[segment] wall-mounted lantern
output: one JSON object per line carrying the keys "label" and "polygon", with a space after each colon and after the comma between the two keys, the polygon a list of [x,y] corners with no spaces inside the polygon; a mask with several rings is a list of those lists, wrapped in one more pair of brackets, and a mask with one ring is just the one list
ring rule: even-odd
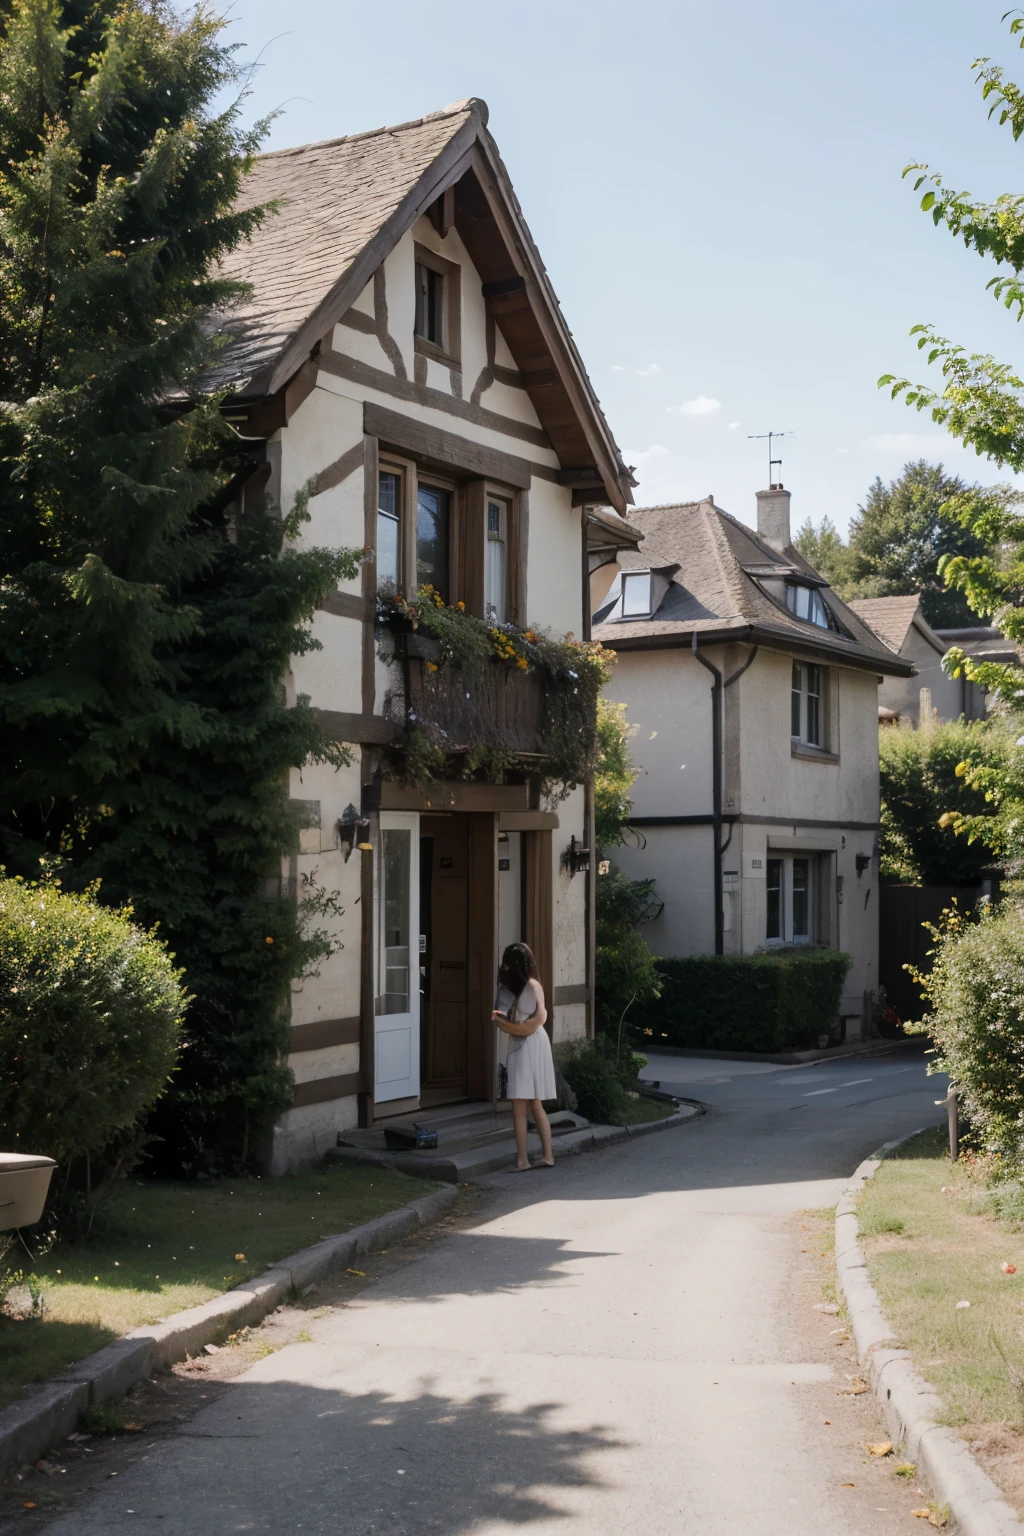
{"label": "wall-mounted lantern", "polygon": [[858,878],[870,867],[871,861],[871,855],[862,853],[858,853],[855,857],[855,861],[856,871]]}
{"label": "wall-mounted lantern", "polygon": [[573,833],[565,856],[570,878],[581,872],[588,872],[590,868],[591,850],[577,841]]}
{"label": "wall-mounted lantern", "polygon": [[345,863],[347,863],[355,846],[365,849],[373,847],[368,841],[369,831],[369,819],[361,816],[353,804],[349,803],[338,823],[339,846]]}

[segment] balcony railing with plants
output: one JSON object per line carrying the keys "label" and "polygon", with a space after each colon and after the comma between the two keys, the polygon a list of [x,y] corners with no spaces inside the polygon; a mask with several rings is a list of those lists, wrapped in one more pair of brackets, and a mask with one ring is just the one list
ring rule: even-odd
{"label": "balcony railing with plants", "polygon": [[541,631],[492,622],[468,614],[461,602],[449,606],[432,587],[423,587],[414,602],[400,595],[378,599],[380,653],[392,669],[393,681],[383,707],[398,730],[382,766],[385,773],[399,781],[424,788],[440,780],[475,779],[497,784],[526,773],[540,774],[550,797],[559,798],[590,777],[596,759],[596,703],[614,656],[597,643],[576,641],[571,634],[559,640]]}

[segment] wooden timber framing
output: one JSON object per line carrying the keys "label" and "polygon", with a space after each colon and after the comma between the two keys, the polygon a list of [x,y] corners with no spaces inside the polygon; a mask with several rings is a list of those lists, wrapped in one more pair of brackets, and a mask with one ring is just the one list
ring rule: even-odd
{"label": "wooden timber framing", "polygon": [[359,1043],[361,1024],[359,1016],[324,1020],[293,1026],[291,1031],[290,1054],[299,1054],[314,1050]]}
{"label": "wooden timber framing", "polygon": [[377,438],[371,434],[364,434],[362,446],[363,451],[364,499],[364,557],[361,569],[363,602],[365,611],[361,655],[361,708],[364,716],[372,716],[375,702],[375,666],[373,625],[370,619],[375,610],[377,587],[376,541],[377,537],[379,455]]}
{"label": "wooden timber framing", "polygon": [[326,710],[314,708],[313,713],[324,730],[334,740],[353,744],[382,746],[391,744],[400,735],[400,728],[386,718],[368,713],[361,714]]}
{"label": "wooden timber framing", "polygon": [[293,1109],[332,1101],[357,1094],[360,1087],[360,1072],[321,1078],[296,1084],[293,1093]]}
{"label": "wooden timber framing", "polygon": [[336,591],[325,598],[317,605],[318,609],[340,617],[349,618],[364,622],[373,616],[373,609],[367,607],[366,596]]}
{"label": "wooden timber framing", "polygon": [[550,449],[552,445],[547,433],[540,428],[498,413],[417,381],[400,378],[347,355],[331,350],[320,356],[319,365],[323,370],[347,381],[428,408],[437,410],[507,436],[523,440],[543,449]]}
{"label": "wooden timber framing", "polygon": [[413,417],[366,401],[363,407],[364,432],[398,451],[520,489],[529,489],[533,472],[531,462],[424,423]]}
{"label": "wooden timber framing", "polygon": [[314,477],[311,494],[314,496],[322,494],[340,484],[359,468],[363,462],[363,443],[356,443],[331,464]]}

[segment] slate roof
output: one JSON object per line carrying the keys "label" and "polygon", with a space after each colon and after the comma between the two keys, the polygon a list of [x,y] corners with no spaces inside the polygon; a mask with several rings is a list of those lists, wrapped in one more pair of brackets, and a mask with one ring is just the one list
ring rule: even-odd
{"label": "slate roof", "polygon": [[261,155],[246,178],[237,203],[241,209],[276,201],[279,210],[268,215],[250,241],[242,243],[223,263],[224,274],[252,285],[251,295],[226,318],[225,327],[234,339],[220,355],[213,383],[242,390],[280,357],[291,338],[312,318],[324,300],[353,267],[360,253],[403,204],[447,147],[478,115],[468,100],[415,121]]}
{"label": "slate roof", "polygon": [[[630,521],[643,535],[642,551],[621,551],[617,561],[622,569],[678,567],[655,614],[649,619],[615,620],[615,589],[593,617],[593,637],[614,649],[643,649],[692,642],[692,637],[761,643],[871,669],[887,675],[911,675],[912,665],[897,657],[829,587],[794,547],[773,550],[757,534],[708,499],[702,501],[631,510]],[[772,599],[746,567],[779,567],[813,579],[845,634],[802,621]]]}
{"label": "slate roof", "polygon": [[849,607],[898,655],[905,642],[914,619],[919,616],[920,593],[904,595],[850,600]]}

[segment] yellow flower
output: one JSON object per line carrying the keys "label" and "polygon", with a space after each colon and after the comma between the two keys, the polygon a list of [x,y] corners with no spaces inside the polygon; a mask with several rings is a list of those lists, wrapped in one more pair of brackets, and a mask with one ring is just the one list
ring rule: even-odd
{"label": "yellow flower", "polygon": [[426,664],[428,672],[437,672],[439,667],[435,663],[428,661]]}
{"label": "yellow flower", "polygon": [[457,609],[465,613],[465,603],[460,599],[456,604]]}
{"label": "yellow flower", "polygon": [[517,661],[517,666],[522,670],[527,670],[528,664],[525,658],[520,657]]}

